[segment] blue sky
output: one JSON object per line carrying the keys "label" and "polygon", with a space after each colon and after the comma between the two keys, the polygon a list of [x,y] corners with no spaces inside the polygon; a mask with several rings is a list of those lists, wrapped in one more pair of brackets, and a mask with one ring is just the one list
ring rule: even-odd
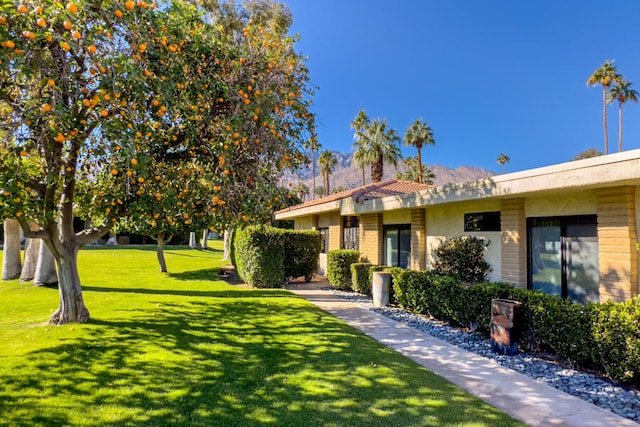
{"label": "blue sky", "polygon": [[[511,159],[506,171],[518,171],[567,161],[578,153],[590,147],[604,149],[602,122],[602,88],[586,88],[588,76],[607,59],[614,59],[619,72],[640,90],[640,1],[544,0],[529,1],[427,0],[284,0],[292,11],[294,22],[292,31],[301,35],[297,50],[307,57],[312,81],[318,88],[315,98],[319,140],[325,149],[350,152],[353,139],[349,124],[359,110],[365,109],[371,118],[383,118],[402,135],[415,118],[426,120],[434,131],[436,145],[423,150],[424,162],[452,167],[467,165],[501,171],[496,159],[504,151]],[[623,149],[640,148],[640,105],[628,102],[624,107]],[[616,103],[608,107],[608,120],[610,152],[617,152],[618,130],[618,109]],[[403,148],[404,155],[415,155],[415,149]]]}

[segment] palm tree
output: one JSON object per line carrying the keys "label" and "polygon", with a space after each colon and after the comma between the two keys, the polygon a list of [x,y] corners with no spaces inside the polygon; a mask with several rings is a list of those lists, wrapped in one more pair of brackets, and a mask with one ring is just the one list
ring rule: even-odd
{"label": "palm tree", "polygon": [[387,120],[375,119],[364,127],[360,137],[366,150],[365,158],[371,166],[371,176],[372,182],[379,182],[383,179],[385,161],[396,167],[402,156],[399,146],[398,146],[400,139],[395,129],[388,128]]}
{"label": "palm tree", "polygon": [[506,153],[501,153],[499,157],[497,159],[497,163],[501,165],[502,165],[502,173],[504,174],[506,171],[506,162],[507,164],[510,160],[510,157],[505,154]]}
{"label": "palm tree", "polygon": [[332,152],[328,150],[324,150],[320,155],[318,159],[318,164],[320,168],[321,173],[324,177],[324,196],[328,196],[330,192],[329,191],[329,177],[334,168],[337,164],[337,160],[335,156]]}
{"label": "palm tree", "polygon": [[603,90],[603,122],[604,132],[605,154],[608,154],[608,141],[607,120],[606,107],[608,90],[612,83],[618,82],[622,77],[617,73],[617,69],[613,64],[614,60],[607,60],[602,66],[595,70],[593,74],[589,77],[586,83],[590,87],[601,85]]}
{"label": "palm tree", "polygon": [[316,180],[315,159],[315,152],[321,148],[321,144],[318,142],[316,137],[312,137],[312,138],[308,140],[306,144],[307,148],[311,151],[312,178],[312,198],[315,199]]}
{"label": "palm tree", "polygon": [[414,146],[417,150],[418,183],[423,183],[423,172],[422,165],[421,150],[424,145],[435,145],[435,141],[433,136],[433,132],[426,122],[424,122],[420,119],[416,119],[405,132],[404,141],[405,146]]}
{"label": "palm tree", "polygon": [[611,103],[617,100],[619,105],[619,132],[618,151],[622,152],[622,123],[623,119],[622,108],[623,104],[629,101],[638,102],[638,92],[631,88],[632,83],[621,77],[619,81],[610,89],[608,100]]}
{"label": "palm tree", "polygon": [[422,179],[422,183],[432,185],[434,184],[435,175],[432,170],[427,167],[423,164],[422,170],[419,171],[418,165],[418,161],[417,157],[411,156],[404,159],[402,163],[405,167],[405,172],[396,172],[396,179],[401,180],[414,182],[418,182],[419,174],[421,174]]}
{"label": "palm tree", "polygon": [[351,123],[350,128],[355,131],[353,148],[355,149],[353,157],[353,161],[362,169],[363,186],[366,185],[365,167],[368,165],[366,153],[368,152],[365,144],[361,137],[362,132],[364,129],[370,122],[365,110],[360,110],[357,114],[353,121]]}

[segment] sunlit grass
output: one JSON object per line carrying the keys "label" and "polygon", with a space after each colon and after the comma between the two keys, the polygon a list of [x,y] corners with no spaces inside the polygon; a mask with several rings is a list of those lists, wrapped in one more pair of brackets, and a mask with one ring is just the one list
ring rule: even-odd
{"label": "sunlit grass", "polygon": [[218,280],[218,267],[222,262],[219,241],[208,252],[174,247],[166,251],[170,274],[159,273],[152,247],[91,248],[80,251],[79,261],[85,301],[92,318],[87,325],[46,326],[47,316],[58,307],[58,291],[13,281],[0,283],[0,425],[33,426],[73,425],[77,426],[166,425],[219,426],[377,426],[407,425],[458,426],[515,426],[519,423],[285,290],[260,290],[235,287]]}

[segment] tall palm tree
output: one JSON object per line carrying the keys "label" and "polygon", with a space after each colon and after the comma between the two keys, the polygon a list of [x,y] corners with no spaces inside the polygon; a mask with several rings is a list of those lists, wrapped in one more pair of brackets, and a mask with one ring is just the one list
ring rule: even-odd
{"label": "tall palm tree", "polygon": [[434,184],[435,175],[432,170],[424,165],[419,171],[418,165],[418,161],[417,156],[411,156],[401,160],[405,168],[405,172],[396,172],[396,179],[401,180],[414,182],[418,182],[419,174],[422,174],[422,183],[432,185]]}
{"label": "tall palm tree", "polygon": [[623,119],[622,108],[623,104],[629,101],[638,102],[638,97],[639,95],[637,91],[631,88],[632,83],[620,77],[620,80],[610,89],[609,94],[608,101],[612,103],[617,99],[619,106],[619,132],[618,151],[622,152],[622,123]]}
{"label": "tall palm tree", "polygon": [[497,163],[501,165],[502,165],[502,173],[504,174],[506,171],[506,162],[507,164],[510,160],[510,157],[505,154],[506,153],[501,153],[499,157],[497,159]]}
{"label": "tall palm tree", "polygon": [[313,137],[307,141],[306,146],[311,152],[312,177],[312,198],[315,199],[316,186],[315,153],[321,148],[321,144],[319,142],[316,137]]}
{"label": "tall palm tree", "polygon": [[435,142],[432,129],[428,125],[428,124],[420,119],[416,119],[405,132],[404,139],[405,146],[414,146],[417,150],[418,183],[423,183],[423,172],[422,165],[421,150],[424,145],[435,145]]}
{"label": "tall palm tree", "polygon": [[608,142],[607,119],[606,109],[607,99],[607,93],[611,84],[618,82],[621,78],[620,74],[618,74],[617,69],[613,64],[614,60],[607,60],[604,64],[594,71],[594,72],[587,80],[586,84],[590,87],[601,85],[603,90],[603,122],[604,132],[605,154],[608,154]]}
{"label": "tall palm tree", "polygon": [[396,167],[402,156],[399,146],[400,138],[396,130],[388,127],[387,120],[376,119],[365,126],[360,136],[366,149],[365,157],[371,165],[371,176],[372,182],[379,182],[383,179],[385,161]]}
{"label": "tall palm tree", "polygon": [[353,148],[355,149],[353,159],[362,170],[363,186],[366,185],[365,167],[369,164],[367,161],[367,150],[365,142],[362,140],[361,135],[366,125],[370,123],[369,118],[365,110],[359,111],[354,119],[351,123],[350,128],[354,130],[354,141]]}
{"label": "tall palm tree", "polygon": [[324,177],[324,183],[325,181],[324,190],[324,196],[328,196],[330,194],[329,187],[329,177],[333,170],[337,164],[337,160],[335,156],[332,152],[328,150],[324,150],[319,156],[318,160],[318,164],[321,172]]}

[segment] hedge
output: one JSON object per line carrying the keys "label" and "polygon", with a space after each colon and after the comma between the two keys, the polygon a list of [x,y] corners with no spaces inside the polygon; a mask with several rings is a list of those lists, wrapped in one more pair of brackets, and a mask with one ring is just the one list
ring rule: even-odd
{"label": "hedge", "polygon": [[285,278],[305,276],[306,281],[310,280],[317,267],[322,238],[319,232],[285,230],[262,226],[264,227],[248,227],[244,229],[234,231],[232,242],[232,261],[240,278],[251,285],[262,288],[282,287],[286,282]]}
{"label": "hedge", "polygon": [[327,277],[330,284],[338,289],[346,290],[350,290],[352,282],[351,271],[351,265],[358,262],[360,255],[359,251],[355,250],[332,250],[327,253]]}
{"label": "hedge", "polygon": [[368,295],[371,293],[371,287],[370,272],[372,264],[370,263],[354,263],[350,265],[352,281],[351,288],[353,291]]}
{"label": "hedge", "polygon": [[461,284],[454,278],[438,275],[431,271],[416,272],[405,271],[394,277],[393,286],[396,300],[400,305],[417,313],[429,314],[436,318],[476,330],[488,336],[490,321],[490,301],[495,298],[519,300],[523,303],[521,347],[531,352],[548,351],[568,361],[573,365],[604,370],[610,378],[616,381],[640,385],[640,296],[624,303],[612,303],[583,305],[537,291],[519,289],[505,283],[484,283],[470,286]]}

